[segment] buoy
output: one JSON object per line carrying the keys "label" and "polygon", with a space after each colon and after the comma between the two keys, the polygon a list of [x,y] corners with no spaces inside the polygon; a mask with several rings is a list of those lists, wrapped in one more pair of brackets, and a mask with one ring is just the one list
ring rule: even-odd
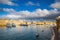
{"label": "buoy", "polygon": [[36,37],[39,37],[39,34],[37,34]]}
{"label": "buoy", "polygon": [[44,32],[44,30],[41,31]]}

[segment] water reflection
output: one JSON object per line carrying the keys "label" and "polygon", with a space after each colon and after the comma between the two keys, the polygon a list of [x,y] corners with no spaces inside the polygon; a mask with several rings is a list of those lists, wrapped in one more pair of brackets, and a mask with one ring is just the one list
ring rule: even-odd
{"label": "water reflection", "polygon": [[[34,25],[29,25],[31,26],[20,26],[8,28],[0,28],[0,40],[50,40],[52,35],[52,32],[50,26],[48,25],[44,26],[46,25],[36,25],[38,26]],[[39,34],[39,38],[36,38],[36,34]]]}

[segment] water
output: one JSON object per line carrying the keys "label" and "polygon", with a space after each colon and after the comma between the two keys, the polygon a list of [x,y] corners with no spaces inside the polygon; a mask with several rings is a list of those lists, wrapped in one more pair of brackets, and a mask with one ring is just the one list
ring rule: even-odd
{"label": "water", "polygon": [[[50,25],[44,26],[46,25],[36,25],[38,26],[34,25],[29,25],[31,26],[20,26],[9,28],[4,27],[0,28],[0,40],[51,40],[52,32]],[[37,38],[36,39],[36,34],[39,34],[39,37]],[[43,30],[43,31],[42,32],[42,30]]]}

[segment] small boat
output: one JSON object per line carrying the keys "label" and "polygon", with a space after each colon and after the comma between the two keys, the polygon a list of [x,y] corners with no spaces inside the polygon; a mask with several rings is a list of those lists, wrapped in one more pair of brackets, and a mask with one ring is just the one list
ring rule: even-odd
{"label": "small boat", "polygon": [[20,26],[29,26],[26,24],[20,24]]}
{"label": "small boat", "polygon": [[38,25],[44,25],[42,24],[35,24]]}
{"label": "small boat", "polygon": [[17,26],[13,23],[12,22],[12,27],[16,27]]}
{"label": "small boat", "polygon": [[6,27],[11,28],[12,27],[10,23],[7,23]]}
{"label": "small boat", "polygon": [[41,24],[37,24],[35,25],[39,25]]}
{"label": "small boat", "polygon": [[27,21],[26,24],[20,24],[20,26],[28,26]]}

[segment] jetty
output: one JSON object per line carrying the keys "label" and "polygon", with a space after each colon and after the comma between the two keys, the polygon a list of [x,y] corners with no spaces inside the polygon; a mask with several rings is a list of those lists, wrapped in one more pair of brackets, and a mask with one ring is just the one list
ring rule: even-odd
{"label": "jetty", "polygon": [[59,15],[56,19],[56,25],[57,26],[53,27],[53,32],[54,30],[53,34],[54,33],[51,40],[60,40],[60,17]]}

